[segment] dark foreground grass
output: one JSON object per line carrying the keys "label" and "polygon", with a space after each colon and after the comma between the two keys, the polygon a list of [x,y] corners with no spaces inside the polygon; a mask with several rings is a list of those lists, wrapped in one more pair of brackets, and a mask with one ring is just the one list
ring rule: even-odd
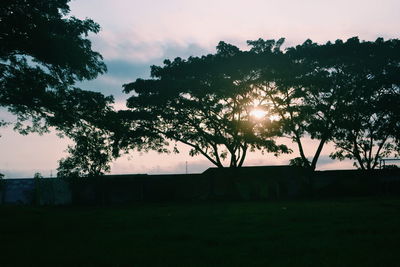
{"label": "dark foreground grass", "polygon": [[0,207],[0,265],[51,266],[96,266],[100,265],[127,266],[400,266],[400,198],[365,198],[327,201],[257,202],[176,203],[166,204],[141,204],[119,207]]}

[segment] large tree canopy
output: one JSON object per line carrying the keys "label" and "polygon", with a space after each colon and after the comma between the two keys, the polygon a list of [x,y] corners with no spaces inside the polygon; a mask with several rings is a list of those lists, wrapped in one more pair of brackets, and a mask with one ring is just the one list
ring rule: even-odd
{"label": "large tree canopy", "polygon": [[[268,111],[262,102],[261,91],[253,89],[251,82],[254,75],[250,56],[233,46],[220,41],[216,54],[199,57],[191,57],[185,61],[178,57],[173,61],[166,60],[163,67],[153,66],[151,71],[152,79],[146,80],[139,79],[132,83],[124,85],[124,91],[128,93],[134,90],[135,94],[128,99],[128,106],[132,113],[144,115],[140,120],[140,126],[167,139],[183,143],[191,147],[191,155],[201,154],[218,167],[224,167],[223,160],[229,158],[229,166],[234,167],[242,166],[248,150],[259,149],[278,154],[282,152],[290,152],[285,146],[276,144],[273,138],[278,135],[276,122],[265,116],[261,119],[251,115],[253,111],[264,112]],[[269,55],[272,59],[279,51],[269,50]]]}
{"label": "large tree canopy", "polygon": [[[34,123],[26,129],[20,122],[15,125],[23,133],[31,131],[42,131],[47,129],[50,122],[60,121],[54,118],[61,106],[69,105],[66,101],[65,96],[71,97],[90,97],[94,94],[78,94],[76,89],[71,87],[75,82],[93,78],[107,70],[100,54],[91,50],[91,43],[86,36],[91,32],[95,33],[99,32],[99,25],[89,19],[81,20],[68,16],[69,11],[68,0],[1,0],[0,5],[0,106],[6,108],[12,113],[17,115],[19,122],[30,120]],[[77,116],[70,116],[70,118],[80,118]],[[68,110],[74,112],[75,108]]]}
{"label": "large tree canopy", "polygon": [[[338,82],[332,74],[332,68],[324,65],[325,57],[318,53],[317,49],[324,51],[325,45],[320,46],[314,43],[309,39],[301,45],[294,47],[288,47],[281,59],[280,64],[276,64],[275,68],[271,69],[269,65],[260,64],[258,67],[260,74],[259,78],[255,82],[257,86],[265,90],[266,97],[272,107],[272,112],[279,118],[282,128],[282,132],[293,140],[297,145],[300,157],[295,159],[293,162],[313,170],[315,169],[323,148],[326,143],[332,139],[333,132],[336,126],[335,121],[338,116],[340,116],[340,112],[337,108],[337,104],[341,102],[346,94],[345,90],[337,85]],[[310,161],[305,152],[304,143],[304,137],[310,137],[319,141]],[[263,44],[261,39],[253,49],[258,54],[262,54],[257,47]]]}
{"label": "large tree canopy", "polygon": [[[281,50],[283,39],[277,41],[261,39],[247,42],[251,47],[249,51],[241,51],[235,46],[220,42],[216,54],[184,60],[177,58],[173,61],[166,60],[163,66],[152,66],[152,79],[146,80],[139,79],[132,83],[124,85],[124,91],[136,93],[128,99],[128,106],[142,127],[153,133],[171,140],[179,141],[192,147],[191,155],[202,154],[217,166],[222,166],[222,159],[230,155],[230,167],[241,166],[249,149],[263,149],[274,152],[289,152],[284,146],[277,146],[272,138],[280,135],[289,136],[297,144],[300,156],[295,162],[310,169],[315,169],[323,148],[327,142],[334,141],[337,151],[330,156],[341,159],[348,158],[357,160],[357,166],[363,169],[374,169],[381,157],[398,155],[399,145],[399,82],[400,58],[399,40],[388,40],[378,39],[374,42],[361,42],[355,37],[344,42],[340,40],[320,45],[308,40],[301,45]],[[304,137],[308,136],[320,141],[310,162],[304,151]],[[264,114],[259,120],[251,114],[256,109]]]}
{"label": "large tree canopy", "polygon": [[[337,149],[330,157],[341,159],[347,158],[356,160],[358,167],[362,169],[374,169],[382,157],[389,156],[396,156],[396,151],[395,141],[398,137],[399,120],[397,103],[399,103],[400,44],[399,40],[391,40],[385,41],[379,37],[375,42],[360,41],[356,36],[345,41],[338,40],[334,43],[329,42],[320,46],[308,39],[304,44],[288,49],[286,54],[294,67],[290,68],[292,74],[283,77],[277,87],[278,94],[272,94],[271,98],[286,127],[285,131],[293,133],[293,139],[297,142],[302,160],[306,165],[314,169],[323,146],[327,141],[333,141]],[[319,140],[319,145],[310,165],[302,149],[301,136],[307,132],[312,138]],[[294,107],[296,116],[292,115]]]}
{"label": "large tree canopy", "polygon": [[[309,162],[304,152],[303,143],[303,138],[307,133],[313,108],[309,105],[305,105],[308,89],[306,89],[304,83],[301,83],[301,78],[306,76],[306,73],[310,71],[308,66],[302,61],[295,60],[286,52],[281,52],[280,48],[284,40],[283,38],[277,41],[259,39],[255,41],[247,41],[251,48],[248,55],[252,60],[253,77],[251,82],[253,90],[262,92],[259,97],[265,104],[271,117],[279,122],[280,132],[283,136],[291,138],[297,144],[301,158],[295,160],[296,164],[314,169],[323,145],[318,146],[316,154],[312,163]],[[272,62],[268,52],[275,51],[275,56]]]}
{"label": "large tree canopy", "polygon": [[324,59],[321,65],[331,73],[332,78],[335,82],[335,90],[340,91],[340,100],[335,108],[339,111],[335,121],[336,127],[333,133],[333,139],[337,150],[331,157],[341,159],[348,158],[356,161],[356,166],[361,169],[368,170],[376,168],[379,164],[379,160],[385,157],[395,156],[399,148],[396,144],[398,140],[398,131],[400,127],[399,112],[400,90],[400,40],[391,40],[385,41],[380,37],[374,42],[361,42],[356,38],[351,38],[345,42],[339,41],[333,44],[329,43],[322,47],[316,48],[314,52]]}
{"label": "large tree canopy", "polygon": [[[89,19],[82,20],[69,16],[69,0],[2,0],[0,4],[0,106],[5,108],[18,118],[13,128],[24,134],[49,131],[49,127],[54,127],[61,134],[68,137],[74,141],[75,145],[69,147],[70,156],[60,161],[60,176],[73,174],[84,175],[97,175],[109,170],[109,162],[117,153],[113,153],[114,141],[114,121],[108,118],[116,115],[112,107],[113,98],[104,96],[100,93],[82,90],[74,86],[76,82],[95,78],[107,70],[100,54],[92,50],[90,41],[87,37],[89,33],[97,33],[100,28],[98,24]],[[0,119],[0,126],[5,123]]]}
{"label": "large tree canopy", "polygon": [[[265,98],[271,107],[270,112],[279,119],[282,133],[289,136],[297,144],[300,157],[293,162],[314,170],[325,143],[334,141],[338,150],[331,157],[341,159],[348,158],[357,160],[357,166],[363,169],[372,169],[376,167],[380,158],[387,156],[395,156],[398,149],[399,123],[399,72],[400,68],[399,59],[399,41],[378,39],[374,42],[361,42],[355,37],[344,42],[338,39],[335,43],[328,43],[320,45],[308,40],[301,45],[287,48],[286,52],[281,54],[279,61],[273,64],[264,58],[272,46],[276,45],[273,40],[260,40],[250,42],[251,48],[254,73],[258,73],[250,83],[258,90],[264,91]],[[310,162],[304,151],[303,138],[307,136],[320,141]]]}

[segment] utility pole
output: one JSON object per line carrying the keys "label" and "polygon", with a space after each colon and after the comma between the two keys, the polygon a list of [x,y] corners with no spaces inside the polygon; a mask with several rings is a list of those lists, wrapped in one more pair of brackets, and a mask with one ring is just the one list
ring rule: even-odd
{"label": "utility pole", "polygon": [[185,165],[186,174],[188,174],[188,163],[186,160]]}

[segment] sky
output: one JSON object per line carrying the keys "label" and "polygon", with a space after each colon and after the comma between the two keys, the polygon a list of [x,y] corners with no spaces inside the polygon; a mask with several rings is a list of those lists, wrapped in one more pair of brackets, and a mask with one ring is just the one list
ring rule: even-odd
{"label": "sky", "polygon": [[[93,80],[78,84],[81,88],[115,96],[116,108],[123,108],[128,95],[122,94],[122,85],[140,78],[149,78],[150,65],[159,65],[167,58],[198,56],[215,52],[215,46],[222,40],[246,50],[246,40],[286,38],[286,47],[303,43],[307,38],[320,43],[357,36],[363,40],[374,40],[379,37],[389,38],[399,38],[400,20],[400,0],[335,0],[288,0],[284,1],[254,0],[202,0],[149,0],[145,1],[127,0],[72,0],[70,3],[71,15],[81,19],[90,18],[100,24],[101,30],[99,34],[89,36],[94,49],[102,54],[109,72]],[[14,132],[9,128],[0,128],[0,173],[5,173],[7,178],[32,177],[36,171],[45,176],[55,176],[59,159],[66,156],[65,150],[70,141],[58,138],[54,132],[40,136],[34,133],[24,137]],[[180,154],[158,154],[154,152],[143,154],[133,152],[118,159],[111,164],[111,173],[117,174],[128,173],[185,173],[187,168],[189,173],[202,172],[213,165],[201,157],[189,157],[187,148],[182,145]],[[297,156],[295,146],[288,140],[278,140],[293,147],[295,153],[277,158],[269,154],[253,153],[248,156],[245,165],[274,165],[287,164],[289,159]],[[352,168],[352,161],[339,162],[330,160],[328,156],[335,147],[329,143],[323,150],[317,169],[345,169]],[[307,139],[306,152],[310,157],[316,146],[316,142]],[[0,117],[12,120],[13,116],[0,109]]]}

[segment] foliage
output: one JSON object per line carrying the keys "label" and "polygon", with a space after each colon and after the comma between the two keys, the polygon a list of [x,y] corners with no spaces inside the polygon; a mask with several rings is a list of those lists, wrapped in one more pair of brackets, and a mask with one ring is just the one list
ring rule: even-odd
{"label": "foliage", "polygon": [[60,177],[79,177],[88,176],[92,177],[101,175],[105,172],[109,172],[110,168],[109,163],[113,158],[112,150],[109,141],[111,139],[107,132],[103,130],[94,128],[89,126],[90,127],[83,127],[73,134],[75,143],[73,146],[69,146],[67,150],[70,155],[66,158],[60,159],[57,176]]}
{"label": "foliage", "polygon": [[126,153],[131,149],[136,149],[140,151],[147,151],[151,149],[163,152],[163,146],[165,141],[157,136],[152,135],[144,129],[135,126],[135,121],[131,115],[123,110],[116,112],[111,105],[113,101],[112,97],[105,97],[101,94],[85,91],[77,91],[83,94],[92,94],[92,96],[81,98],[88,100],[84,106],[75,105],[75,113],[84,107],[79,114],[80,120],[69,125],[70,119],[62,116],[58,116],[64,124],[63,129],[70,129],[63,134],[74,141],[74,145],[69,146],[67,150],[69,156],[60,160],[57,177],[94,177],[102,175],[110,171],[110,162],[114,159],[120,156],[120,153]]}
{"label": "foliage", "polygon": [[[374,169],[380,157],[398,154],[400,141],[399,88],[399,41],[378,39],[374,42],[361,42],[355,37],[344,42],[340,40],[320,45],[308,40],[301,45],[290,47],[285,52],[280,49],[285,39],[248,41],[251,51],[243,51],[232,45],[220,42],[217,48],[217,53],[201,57],[191,57],[186,60],[177,57],[174,61],[165,60],[164,66],[152,66],[152,79],[146,80],[139,79],[132,83],[124,85],[125,92],[135,91],[135,95],[128,100],[128,105],[138,120],[141,127],[156,135],[192,146],[191,155],[202,154],[217,166],[222,166],[222,160],[230,155],[230,167],[241,166],[248,150],[263,149],[274,152],[280,151],[289,152],[286,148],[276,145],[271,138],[282,135],[290,137],[297,144],[300,156],[295,163],[314,170],[324,145],[330,141],[334,141],[338,149],[331,157],[341,159],[348,158],[356,160],[362,169]],[[310,162],[304,152],[303,138],[309,136],[320,141]],[[250,110],[256,107],[269,114],[260,121],[250,115]]]}
{"label": "foliage", "polygon": [[289,164],[291,166],[301,167],[308,168],[310,167],[310,162],[307,160],[306,164],[304,160],[302,157],[295,157],[297,158],[290,159]]}
{"label": "foliage", "polygon": [[[251,116],[251,112],[255,107],[264,108],[258,100],[261,91],[254,90],[248,82],[252,80],[252,71],[250,58],[236,47],[221,41],[217,47],[217,53],[201,57],[191,57],[186,60],[177,57],[174,61],[164,60],[164,66],[152,66],[151,71],[152,79],[147,80],[139,79],[132,83],[124,84],[124,91],[128,93],[134,91],[134,95],[129,98],[127,103],[131,113],[137,117],[141,127],[161,137],[188,145],[192,148],[190,152],[191,156],[201,154],[218,167],[223,167],[223,160],[229,158],[229,166],[238,167],[242,165],[249,150],[259,149],[278,154],[282,152],[286,153],[290,151],[283,145],[276,145],[272,137],[279,135],[277,124],[269,118],[258,119]],[[269,50],[269,54],[273,55],[274,51]]]}
{"label": "foliage", "polygon": [[42,179],[43,177],[40,172],[36,172],[35,174],[34,172],[34,179]]}
{"label": "foliage", "polygon": [[[328,45],[319,45],[308,40],[301,45],[294,47],[289,47],[286,52],[281,58],[279,64],[275,64],[274,69],[267,65],[259,65],[260,76],[257,82],[258,86],[264,88],[268,101],[272,107],[271,111],[278,117],[281,123],[282,131],[286,136],[291,138],[297,145],[300,157],[296,159],[296,163],[313,170],[315,169],[320,155],[325,144],[333,138],[333,132],[337,125],[335,121],[340,114],[340,110],[337,109],[337,105],[343,101],[343,97],[346,93],[344,88],[337,86],[339,82],[332,71],[334,66],[325,62],[327,59],[326,50]],[[319,141],[319,143],[310,162],[307,157],[304,150],[303,138],[308,136]],[[259,51],[258,47],[253,47],[252,51]]]}
{"label": "foliage", "polygon": [[337,80],[336,87],[341,89],[341,100],[336,107],[339,113],[335,120],[336,127],[333,140],[337,149],[330,157],[342,160],[346,157],[355,161],[355,166],[364,170],[375,169],[379,164],[379,160],[384,157],[395,156],[399,148],[395,141],[398,136],[398,130],[400,126],[398,106],[400,95],[400,78],[398,74],[400,70],[400,40],[391,40],[385,41],[380,38],[373,42],[361,42],[356,38],[352,38],[344,42],[338,41],[334,44],[327,44],[324,58],[329,58],[329,55],[336,55],[335,59],[327,65],[331,70],[333,78]]}
{"label": "foliage", "polygon": [[[325,140],[320,142],[323,144],[318,147],[316,154],[313,159],[312,163],[308,161],[303,148],[302,139],[308,132],[308,127],[312,124],[311,120],[312,116],[312,105],[306,103],[308,89],[305,84],[301,82],[303,77],[310,73],[310,67],[306,64],[304,60],[295,59],[293,54],[294,48],[289,48],[287,53],[282,52],[280,48],[284,41],[283,38],[277,41],[260,39],[256,41],[248,41],[248,44],[252,46],[249,54],[252,58],[253,66],[254,78],[252,82],[254,88],[263,92],[261,97],[269,108],[269,115],[279,122],[280,130],[283,135],[292,139],[298,146],[300,157],[296,159],[296,164],[310,168],[315,169],[316,163]],[[274,51],[275,56],[272,61],[269,55],[270,50]]]}
{"label": "foliage", "polygon": [[[8,125],[9,123],[3,120],[0,120],[0,128]],[[0,136],[1,138],[1,133]]]}
{"label": "foliage", "polygon": [[111,150],[104,144],[109,142],[104,139],[112,125],[105,120],[106,115],[113,112],[111,105],[113,101],[113,97],[106,97],[99,93],[82,90],[73,86],[76,82],[95,78],[107,70],[100,54],[92,50],[90,41],[87,37],[89,33],[97,33],[100,29],[99,25],[90,19],[82,20],[69,16],[69,0],[57,0],[53,1],[39,0],[5,0],[0,3],[0,38],[2,43],[0,50],[0,106],[4,107],[17,116],[17,121],[13,127],[22,134],[27,134],[31,132],[37,132],[41,133],[49,131],[49,127],[54,127],[59,131],[61,136],[67,136],[77,143],[67,149],[72,157],[63,160],[60,168],[64,171],[82,168],[79,174],[91,175],[98,174],[108,169],[106,160],[111,160],[111,156],[103,151]]}
{"label": "foliage", "polygon": [[129,110],[120,110],[116,112],[111,120],[115,123],[108,125],[109,129],[113,134],[112,138],[114,153],[124,153],[129,154],[133,150],[140,152],[147,152],[151,150],[156,151],[159,153],[170,153],[170,151],[166,148],[169,144],[164,137],[148,128],[144,127],[143,120],[149,118],[148,114],[139,112],[132,112]]}
{"label": "foliage", "polygon": [[[49,126],[53,123],[56,116],[66,112],[60,113],[60,105],[64,106],[66,96],[70,97],[77,96],[71,87],[75,82],[93,78],[107,70],[100,54],[91,50],[91,43],[86,36],[91,32],[97,33],[100,29],[98,24],[89,19],[82,20],[69,16],[68,0],[57,0],[53,1],[41,0],[3,0],[0,4],[0,106],[5,107],[19,119],[15,126],[23,135],[34,131],[41,133],[47,131]],[[82,99],[74,99],[78,102]],[[75,110],[71,109],[67,112]]]}
{"label": "foliage", "polygon": [[[319,45],[308,40],[301,45],[288,48],[286,53],[282,57],[280,64],[276,64],[272,67],[267,64],[258,66],[259,77],[257,83],[257,87],[265,89],[265,93],[272,107],[271,111],[277,115],[281,123],[283,133],[289,135],[297,144],[303,165],[314,170],[325,143],[334,140],[338,150],[330,156],[340,159],[348,158],[357,160],[359,166],[364,169],[372,169],[376,167],[379,158],[398,152],[399,129],[399,79],[397,74],[399,70],[399,41],[378,39],[374,42],[361,42],[355,37],[344,42],[339,39],[334,43]],[[316,139],[320,142],[310,163],[304,152],[302,138],[308,134],[312,139]],[[263,51],[260,47],[272,41],[259,40],[251,50],[262,57]]]}
{"label": "foliage", "polygon": [[[113,109],[111,105],[113,101],[112,97],[105,97],[101,94],[85,91],[77,91],[77,93],[85,94],[90,94],[90,97],[81,97],[79,98],[89,100],[80,107],[81,101],[77,103],[75,113],[79,111],[80,120],[70,125],[68,123],[70,119],[60,115],[60,123],[64,123],[63,128],[68,130],[64,134],[74,141],[74,145],[68,146],[67,152],[69,153],[69,156],[60,160],[57,176],[61,177],[82,176],[98,176],[110,170],[110,162],[116,157],[118,157],[119,152],[116,148],[116,142],[114,136],[114,131],[117,127],[118,123],[115,119],[117,113]],[[63,115],[68,116],[68,114]]]}

